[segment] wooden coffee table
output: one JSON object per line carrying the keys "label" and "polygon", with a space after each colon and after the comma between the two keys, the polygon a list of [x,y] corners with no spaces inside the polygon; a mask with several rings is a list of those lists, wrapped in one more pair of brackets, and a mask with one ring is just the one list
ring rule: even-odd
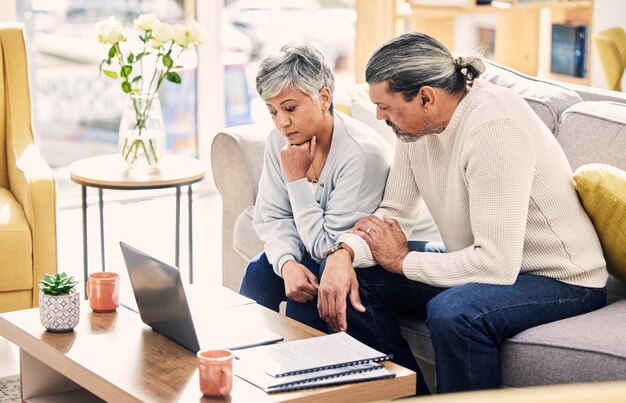
{"label": "wooden coffee table", "polygon": [[[80,323],[71,333],[49,333],[40,325],[38,308],[0,314],[0,334],[20,348],[22,383],[22,400],[57,394],[52,400],[65,401],[99,401],[103,399],[107,401],[212,401],[203,397],[199,389],[196,355],[142,324],[138,314],[121,306],[113,313],[93,313],[87,304],[82,304]],[[396,378],[268,395],[253,385],[235,376],[230,402],[326,401],[365,401],[393,399],[414,394],[417,376],[414,372],[387,361],[384,366],[396,374]],[[286,341],[317,336],[320,332],[256,304],[249,304],[223,309],[230,309],[228,316],[237,317],[243,331],[252,331],[259,327],[266,327],[284,336]],[[208,321],[201,322],[208,326]]]}

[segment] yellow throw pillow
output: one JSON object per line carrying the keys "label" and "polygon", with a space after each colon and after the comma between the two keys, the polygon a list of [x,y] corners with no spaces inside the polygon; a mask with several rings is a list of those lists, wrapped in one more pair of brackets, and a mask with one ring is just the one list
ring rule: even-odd
{"label": "yellow throw pillow", "polygon": [[584,207],[591,219],[601,242],[608,269],[611,274],[626,283],[626,172],[612,166],[604,164],[587,164],[577,169],[573,176],[576,189]]}
{"label": "yellow throw pillow", "polygon": [[344,113],[349,116],[352,116],[352,109],[351,105],[341,104],[335,104],[334,106],[336,110],[338,110]]}

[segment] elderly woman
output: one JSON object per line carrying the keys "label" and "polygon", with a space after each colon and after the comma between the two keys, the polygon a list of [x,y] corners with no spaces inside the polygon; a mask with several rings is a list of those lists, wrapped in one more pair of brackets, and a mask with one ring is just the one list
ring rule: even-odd
{"label": "elderly woman", "polygon": [[319,318],[317,307],[317,293],[319,264],[341,234],[347,233],[358,220],[372,213],[381,201],[392,157],[392,148],[380,135],[368,127],[333,108],[334,75],[321,52],[310,44],[292,43],[284,46],[276,53],[265,58],[260,65],[256,80],[257,91],[264,101],[276,127],[268,136],[253,223],[256,231],[264,243],[264,252],[250,261],[245,271],[240,293],[255,300],[260,304],[277,311],[281,302],[287,300],[286,312],[288,316],[326,332],[326,323]]}

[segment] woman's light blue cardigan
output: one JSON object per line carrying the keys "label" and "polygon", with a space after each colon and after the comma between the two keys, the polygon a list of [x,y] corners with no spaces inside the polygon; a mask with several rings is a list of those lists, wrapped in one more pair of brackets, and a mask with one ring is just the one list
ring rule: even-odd
{"label": "woman's light blue cardigan", "polygon": [[255,207],[254,228],[263,241],[266,254],[276,273],[280,275],[283,264],[289,260],[301,261],[307,251],[317,263],[322,260],[326,251],[334,244],[340,235],[349,231],[359,219],[374,212],[382,199],[386,181],[393,155],[392,147],[383,137],[364,124],[335,110],[331,147],[315,191],[305,178],[287,184],[280,160],[280,151],[287,142],[276,128],[269,134],[265,150],[263,171],[260,179],[258,196]]}

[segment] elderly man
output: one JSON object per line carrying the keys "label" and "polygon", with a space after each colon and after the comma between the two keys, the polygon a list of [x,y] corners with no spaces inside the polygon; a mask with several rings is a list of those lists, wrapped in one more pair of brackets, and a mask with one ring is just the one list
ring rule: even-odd
{"label": "elderly man", "polygon": [[[441,43],[421,33],[409,33],[391,40],[374,53],[365,69],[372,102],[377,106],[377,119],[384,119],[399,138],[384,197],[374,215],[361,219],[329,252],[318,289],[319,315],[335,330],[344,330],[375,348],[395,355],[397,362],[419,372],[407,343],[401,336],[395,313],[401,311],[426,319],[435,352],[437,392],[446,392],[500,387],[499,345],[503,340],[531,327],[591,311],[606,305],[605,284],[608,276],[599,240],[572,186],[570,165],[555,138],[520,96],[508,89],[497,87],[478,78],[485,69],[480,57],[454,58]],[[443,239],[447,253],[433,253],[406,240],[423,201],[428,206]],[[421,376],[417,392],[428,392]]]}

